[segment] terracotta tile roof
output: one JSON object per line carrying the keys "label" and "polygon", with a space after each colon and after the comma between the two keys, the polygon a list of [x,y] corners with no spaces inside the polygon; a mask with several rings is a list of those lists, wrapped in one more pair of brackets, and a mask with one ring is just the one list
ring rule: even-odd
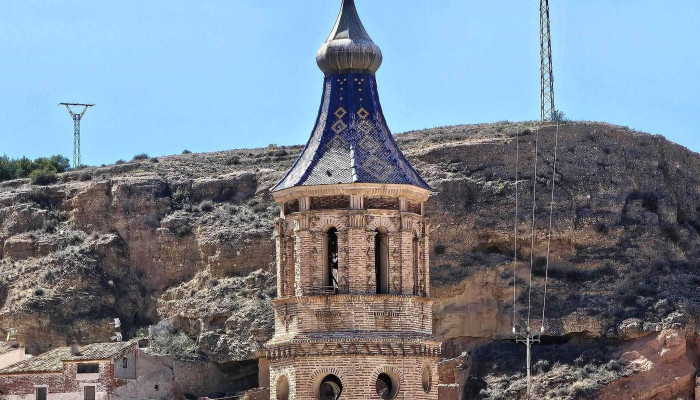
{"label": "terracotta tile roof", "polygon": [[138,342],[131,341],[125,342],[96,343],[80,346],[80,354],[75,356],[71,355],[71,347],[62,347],[54,349],[35,357],[30,358],[12,365],[0,370],[0,375],[7,374],[45,372],[60,372],[63,368],[63,362],[98,360],[107,360],[117,355],[131,346],[136,346]]}

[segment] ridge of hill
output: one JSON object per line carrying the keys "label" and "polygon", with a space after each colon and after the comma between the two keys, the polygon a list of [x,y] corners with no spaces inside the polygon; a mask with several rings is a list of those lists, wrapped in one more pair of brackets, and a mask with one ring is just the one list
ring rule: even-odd
{"label": "ridge of hill", "polygon": [[[278,212],[268,190],[293,163],[302,146],[266,148],[168,156],[66,172],[53,184],[37,187],[24,178],[0,183],[0,329],[17,328],[19,340],[36,354],[76,338],[84,342],[109,340],[112,318],[120,317],[127,338],[146,325],[163,320],[194,339],[197,351],[224,365],[237,365],[242,389],[254,380],[255,366],[249,362],[271,334],[273,315],[267,301],[275,296],[272,223]],[[672,399],[693,397],[700,340],[700,156],[663,138],[608,124],[579,122],[560,125],[547,317],[548,335],[534,351],[539,398]],[[426,207],[432,222],[431,279],[434,290],[434,333],[445,340],[445,354],[457,360],[445,366],[445,375],[459,375],[467,398],[510,399],[523,397],[522,348],[510,342],[513,311],[513,283],[515,279],[516,315],[522,317],[529,261],[529,216],[523,211],[517,224],[520,239],[515,276],[513,270],[515,167],[515,132],[520,135],[521,210],[531,210],[533,178],[537,189],[534,305],[541,307],[543,270],[555,127],[546,125],[540,131],[538,176],[532,174],[535,123],[500,123],[433,128],[396,135],[397,143],[435,192]]]}

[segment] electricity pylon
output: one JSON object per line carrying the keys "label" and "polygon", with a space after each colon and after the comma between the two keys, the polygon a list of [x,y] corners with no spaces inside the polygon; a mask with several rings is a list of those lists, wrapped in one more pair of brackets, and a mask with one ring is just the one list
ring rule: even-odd
{"label": "electricity pylon", "polygon": [[[80,135],[80,122],[82,118],[85,114],[88,108],[94,106],[94,104],[68,103],[59,103],[59,105],[64,105],[71,116],[74,122],[74,138],[73,161],[73,169],[81,166]],[[81,113],[77,113],[73,112],[71,106],[84,107]]]}
{"label": "electricity pylon", "polygon": [[551,121],[557,118],[554,114],[556,111],[554,99],[554,83],[552,61],[551,36],[550,31],[550,23],[549,0],[540,0],[540,15],[541,73],[541,117],[542,121]]}

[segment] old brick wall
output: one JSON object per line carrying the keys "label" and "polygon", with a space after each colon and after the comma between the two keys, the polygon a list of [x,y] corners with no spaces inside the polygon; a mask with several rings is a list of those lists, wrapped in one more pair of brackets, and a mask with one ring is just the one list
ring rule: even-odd
{"label": "old brick wall", "polygon": [[[374,270],[375,248],[374,238],[378,229],[387,230],[389,259],[389,293],[411,295],[415,294],[417,285],[421,286],[420,294],[428,294],[428,264],[429,244],[426,233],[427,219],[419,214],[399,210],[397,198],[396,210],[375,209],[371,210],[320,210],[289,214],[277,221],[275,228],[279,297],[302,296],[324,286],[324,235],[331,226],[337,229],[339,257],[338,261],[340,293],[371,294],[375,292],[376,282]],[[413,238],[418,238],[417,247],[414,251]]]}
{"label": "old brick wall", "polygon": [[[35,373],[22,373],[11,375],[0,375],[0,391],[5,394],[19,396],[34,395],[36,386],[46,386],[50,399],[52,394],[69,394],[82,396],[84,386],[95,386],[97,398],[102,398],[119,387],[125,384],[125,380],[113,378],[115,371],[113,361],[93,361],[77,362],[69,361],[63,363],[63,368],[61,372]],[[97,373],[77,373],[78,367],[80,363],[96,363],[100,366]],[[114,359],[121,360],[122,356],[132,356],[136,350],[135,344],[114,355]]]}
{"label": "old brick wall", "polygon": [[[279,299],[272,302],[275,312],[275,336],[267,345],[266,357],[270,364],[270,399],[276,400],[279,388],[289,389],[290,399],[312,399],[323,378],[330,373],[337,376],[343,384],[343,398],[354,399],[376,398],[377,377],[383,373],[389,375],[399,391],[397,398],[434,400],[438,398],[438,359],[441,355],[440,341],[432,337],[432,301],[429,296],[429,260],[428,221],[422,213],[422,203],[428,196],[402,197],[399,190],[392,192],[380,185],[324,196],[313,193],[298,192],[298,211],[290,212],[290,207],[285,207],[275,226]],[[338,249],[337,289],[326,287],[327,251],[324,247],[326,232],[331,228],[337,229]],[[379,231],[386,246],[384,270],[385,293],[377,294],[376,237]],[[294,199],[285,199],[282,203],[290,204]]]}
{"label": "old brick wall", "polygon": [[[357,399],[377,398],[375,387],[379,374],[386,373],[396,378],[399,386],[399,392],[396,398],[408,398],[416,400],[438,400],[437,375],[437,358],[431,357],[369,356],[338,355],[325,357],[301,357],[294,360],[271,361],[271,382],[275,383],[282,375],[286,376],[290,384],[290,400],[315,399],[314,389],[326,375],[332,374],[338,377],[342,383],[343,387],[342,398]],[[432,382],[427,393],[423,387],[423,368],[428,368]],[[276,400],[275,385],[270,390],[270,399]]]}
{"label": "old brick wall", "polygon": [[5,394],[20,395],[31,395],[35,393],[35,386],[47,386],[49,394],[72,393],[82,393],[82,387],[86,385],[95,386],[97,393],[105,393],[113,390],[118,383],[112,379],[113,373],[113,366],[109,363],[104,362],[100,364],[99,373],[93,374],[77,374],[77,363],[65,363],[63,371],[59,372],[41,373],[33,373],[10,375],[0,375],[0,391]]}
{"label": "old brick wall", "polygon": [[340,331],[391,332],[410,332],[427,335],[432,335],[432,300],[420,297],[389,295],[335,295],[331,296],[310,296],[293,299],[274,300],[275,316],[275,329],[278,336],[290,337],[302,333]]}

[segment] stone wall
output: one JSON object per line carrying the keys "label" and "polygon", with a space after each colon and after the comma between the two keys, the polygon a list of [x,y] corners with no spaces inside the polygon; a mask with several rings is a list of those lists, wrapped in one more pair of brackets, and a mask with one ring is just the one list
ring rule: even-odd
{"label": "stone wall", "polygon": [[241,396],[239,400],[266,400],[270,399],[270,392],[269,388],[260,388],[247,391]]}

